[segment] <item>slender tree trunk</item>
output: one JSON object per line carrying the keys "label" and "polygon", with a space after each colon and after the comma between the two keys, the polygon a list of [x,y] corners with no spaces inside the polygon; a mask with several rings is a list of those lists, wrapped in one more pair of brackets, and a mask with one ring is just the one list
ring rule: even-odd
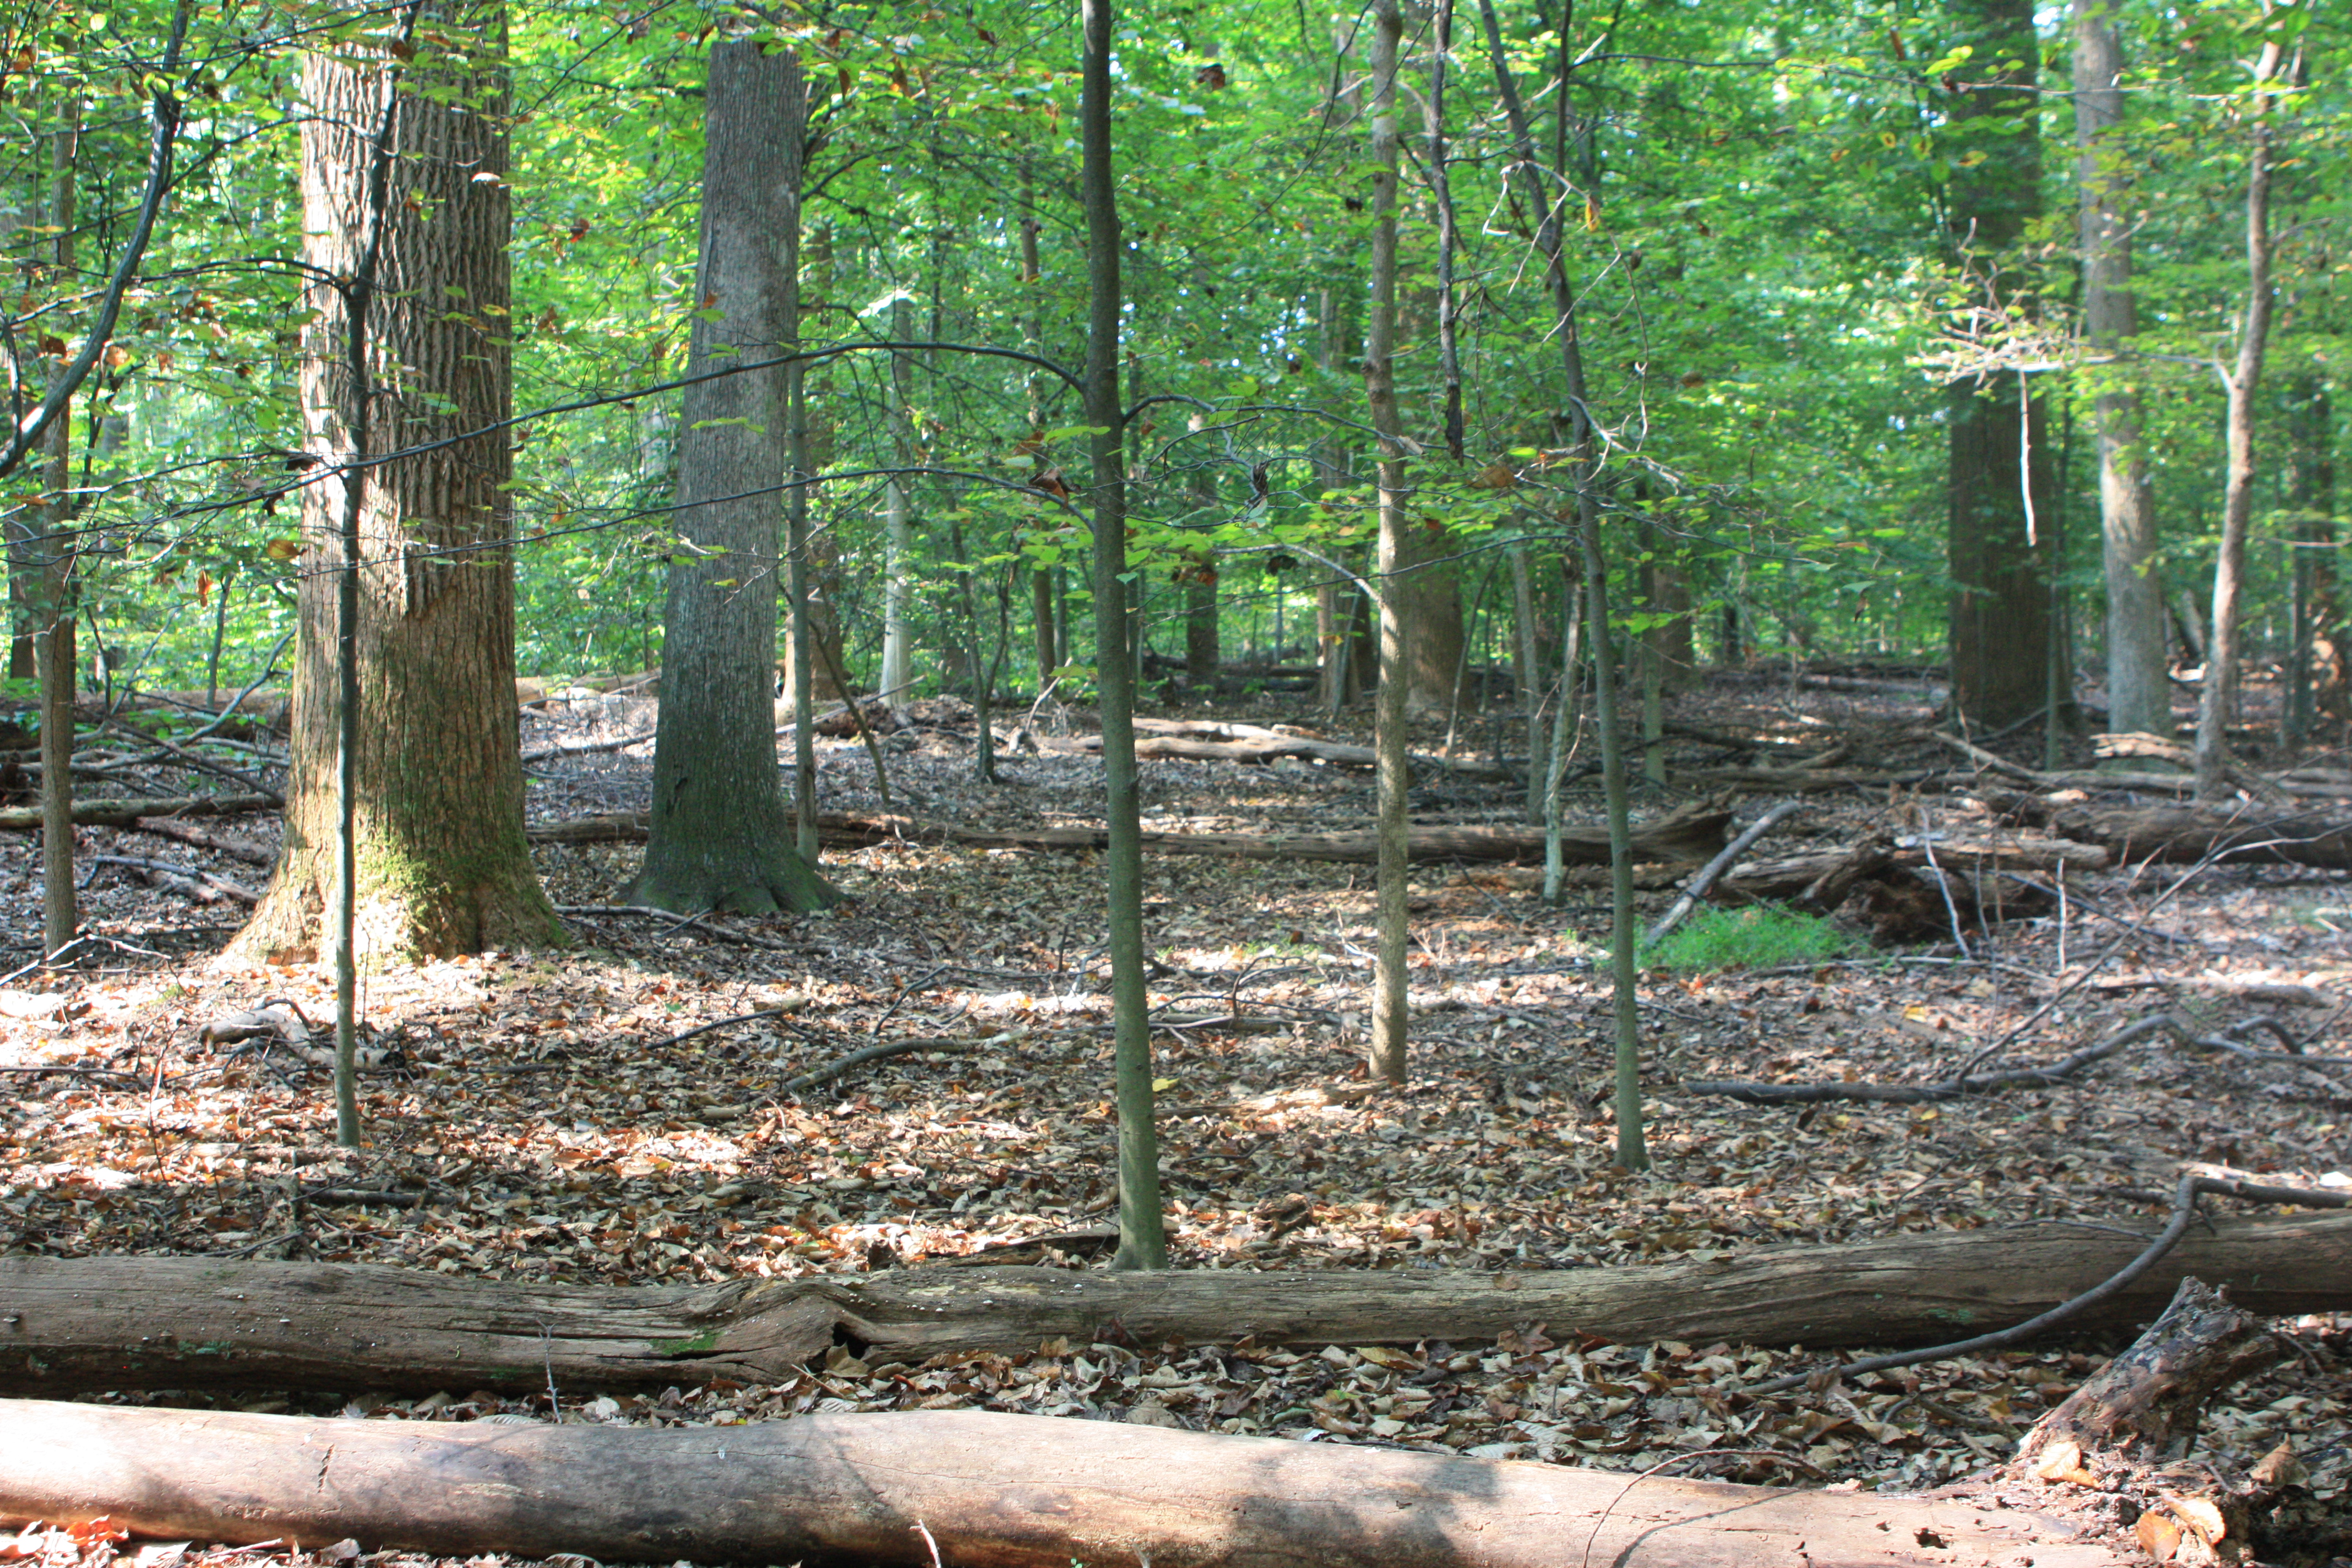
{"label": "slender tree trunk", "polygon": [[[55,953],[72,940],[79,922],[71,765],[75,731],[74,697],[77,677],[75,576],[78,552],[74,545],[69,441],[72,422],[68,404],[43,435],[46,499],[37,510],[43,536],[33,542],[25,559],[38,562],[33,601],[40,679],[45,952]],[[49,220],[57,228],[52,253],[61,280],[72,279],[78,224],[77,177],[79,146],[79,101],[70,100],[53,143],[53,190]],[[61,363],[54,374],[67,374]]]}
{"label": "slender tree trunk", "polygon": [[[911,681],[911,628],[913,537],[908,508],[908,479],[895,474],[885,483],[886,567],[883,646],[878,689],[886,701],[903,702]],[[895,459],[902,467],[911,467],[916,461],[917,445],[912,412],[911,367],[907,355],[894,352],[890,358],[891,416]],[[903,297],[892,302],[890,329],[893,339],[904,342],[911,336],[911,307]]]}
{"label": "slender tree trunk", "polygon": [[2119,134],[2124,107],[2121,51],[2116,20],[2117,0],[2073,0],[2074,82],[2077,135],[2084,320],[2093,353],[2103,361],[2094,408],[2097,429],[2106,620],[2106,675],[2109,729],[2117,731],[2172,735],[2171,694],[2165,657],[2166,617],[2155,567],[2158,542],[2155,510],[2141,439],[2141,402],[2135,372],[2122,362],[2137,331],[2132,245],[2124,200],[2129,186]]}
{"label": "slender tree trunk", "polygon": [[[1043,279],[1040,232],[1031,166],[1025,155],[1021,165],[1019,234],[1023,284],[1030,298],[1021,319],[1024,347],[1031,354],[1044,354]],[[1061,634],[1060,566],[1037,561],[1031,564],[1030,580],[1034,647],[1040,691],[1045,691],[1068,656]],[[1045,430],[1045,377],[1034,369],[1026,378],[1025,417],[1032,439],[1041,438]],[[1034,517],[1029,527],[1040,526]]]}
{"label": "slender tree trunk", "polygon": [[1397,124],[1397,66],[1402,23],[1399,0],[1374,0],[1371,63],[1370,247],[1364,370],[1370,421],[1378,436],[1379,533],[1374,579],[1379,588],[1379,679],[1376,695],[1378,906],[1374,984],[1370,1005],[1370,1068],[1375,1076],[1394,1085],[1406,1080],[1408,1048],[1407,965],[1409,942],[1406,731],[1411,682],[1407,594],[1402,575],[1411,566],[1406,505],[1407,485],[1394,382],[1397,316],[1400,143]]}
{"label": "slender tree trunk", "polygon": [[[1213,696],[1222,662],[1218,566],[1213,546],[1205,542],[1189,550],[1181,573],[1183,587],[1185,634],[1185,684],[1195,696]],[[1214,469],[1204,467],[1196,473],[1193,488],[1203,531],[1215,529],[1219,521],[1219,495]]]}
{"label": "slender tree trunk", "polygon": [[2261,378],[2274,302],[2270,211],[2274,132],[2269,111],[2271,95],[2284,56],[2275,39],[2264,43],[2254,70],[2255,91],[2247,109],[2252,121],[2245,205],[2247,293],[2234,365],[2223,375],[2227,390],[2227,474],[2195,748],[2196,789],[2200,801],[2215,804],[2230,791],[2227,726],[2235,705],[2241,594],[2255,478],[2255,395]]}
{"label": "slender tree trunk", "polygon": [[[835,892],[800,853],[775,765],[773,678],[788,391],[781,367],[694,382],[685,390],[649,839],[643,867],[624,895],[630,901],[680,910],[814,909],[833,902]],[[706,162],[697,293],[711,304],[694,322],[689,346],[690,374],[791,350],[796,342],[788,237],[797,227],[804,86],[797,57],[730,39],[713,45],[705,101]]]}
{"label": "slender tree trunk", "polygon": [[[1597,468],[1598,434],[1593,425],[1583,363],[1575,291],[1565,265],[1559,202],[1542,178],[1526,107],[1514,79],[1492,0],[1479,0],[1498,91],[1512,132],[1516,165],[1528,206],[1541,215],[1537,238],[1546,263],[1571,414],[1575,495],[1591,643],[1595,717],[1603,759],[1604,793],[1612,847],[1612,942],[1616,1031],[1616,1105],[1619,1164],[1631,1171],[1648,1168],[1640,1108],[1640,1040],[1634,946],[1638,932],[1633,914],[1631,830],[1622,738],[1616,727],[1615,675],[1608,611],[1605,552],[1601,543]],[[1563,114],[1567,113],[1568,80],[1555,82]]]}
{"label": "slender tree trunk", "polygon": [[[560,942],[563,932],[538,884],[524,838],[515,685],[509,437],[499,425],[510,409],[504,11],[490,0],[442,12],[430,47],[407,64],[392,100],[387,201],[362,334],[371,361],[359,378],[340,355],[353,328],[341,290],[321,281],[308,288],[303,401],[319,478],[304,492],[304,527],[315,563],[342,565],[338,540],[354,431],[366,430],[371,452],[415,452],[360,478],[357,658],[364,675],[353,746],[339,744],[335,572],[310,571],[302,581],[285,842],[270,886],[237,945],[254,957],[314,952],[335,867],[339,797],[350,799],[357,847],[356,937],[362,952],[443,953]],[[392,62],[348,47],[305,60],[304,185],[306,258],[324,279],[354,277],[376,132],[383,122]],[[341,756],[349,755],[347,788],[337,787]]]}
{"label": "slender tree trunk", "polygon": [[2339,725],[2352,720],[2352,668],[2336,563],[2338,539],[2334,519],[2336,494],[2332,405],[2326,384],[2317,375],[2298,376],[2290,403],[2294,569],[2293,581],[2295,603],[2294,666],[2288,740],[2292,745],[2307,742],[2321,718]]}
{"label": "slender tree trunk", "polygon": [[1096,641],[1106,788],[1108,942],[1112,970],[1121,1238],[1113,1267],[1132,1269],[1164,1269],[1167,1260],[1160,1184],[1143,942],[1139,797],[1133,724],[1134,671],[1126,594],[1125,421],[1118,380],[1121,322],[1120,234],[1113,166],[1110,64],[1114,23],[1111,0],[1080,0],[1084,44],[1081,105],[1082,193],[1087,239],[1088,318],[1084,402],[1090,434]]}
{"label": "slender tree trunk", "polygon": [[[1949,618],[1953,703],[1969,722],[2001,726],[2033,713],[2044,700],[2049,629],[2049,597],[2035,519],[2051,513],[2050,468],[2038,399],[2027,402],[2021,376],[1995,372],[1950,393],[1948,558],[1952,582]],[[1956,144],[1985,156],[1972,163],[1957,157],[1950,188],[1950,240],[1960,258],[1982,274],[1970,281],[1993,306],[2018,304],[2021,288],[2004,255],[2021,241],[2027,222],[2039,212],[2040,147],[2033,110],[2039,51],[2031,0],[1961,0],[1953,16],[1960,41],[1974,46],[1965,89],[1952,107],[1950,133]]]}

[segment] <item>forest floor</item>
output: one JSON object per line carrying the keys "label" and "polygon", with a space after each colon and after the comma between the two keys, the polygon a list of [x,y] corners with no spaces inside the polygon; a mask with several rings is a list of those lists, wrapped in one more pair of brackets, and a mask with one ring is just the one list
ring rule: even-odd
{"label": "forest floor", "polygon": [[[369,974],[364,1017],[414,1068],[362,1080],[363,1150],[336,1150],[329,1085],[301,1061],[198,1044],[207,1020],[278,996],[327,1020],[331,990],[313,967],[265,968],[220,957],[238,906],[200,907],[97,864],[82,900],[95,943],[77,967],[0,983],[0,1252],[296,1257],[514,1279],[643,1284],[906,1267],[1046,1237],[1045,1260],[1099,1267],[1090,1233],[1111,1223],[1114,1134],[1101,877],[1094,855],[891,842],[826,857],[846,902],[820,917],[668,922],[581,913],[569,951],[488,954]],[[2000,1041],[2005,1065],[2056,1058],[2155,1010],[2181,1009],[2206,1029],[2267,1014],[2321,1055],[2346,1055],[2347,1007],[2264,1002],[2266,984],[2352,999],[2343,876],[2284,867],[2137,867],[2076,876],[2065,913],[1965,930],[1965,939],[1781,968],[1644,974],[1649,1171],[1614,1163],[1606,889],[1583,879],[1557,908],[1510,870],[1415,868],[1411,1082],[1396,1090],[1368,1081],[1362,1058],[1373,905],[1370,867],[1196,856],[1146,864],[1171,1261],[1187,1269],[1569,1268],[2040,1221],[2152,1235],[2184,1162],[2210,1162],[2288,1184],[2343,1184],[2352,1167],[2352,1068],[2252,1060],[2152,1040],[2061,1087],[1937,1104],[1762,1108],[1685,1091],[1700,1079],[1934,1080]],[[2084,1338],[1748,1400],[1739,1385],[1824,1363],[1792,1345],[1593,1343],[1534,1323],[1501,1342],[1384,1351],[1045,1343],[1033,1352],[869,1366],[845,1351],[787,1386],[685,1386],[651,1399],[562,1390],[562,1419],[674,1424],[769,1419],[807,1410],[975,1407],[1643,1469],[1666,1462],[1726,1479],[1918,1489],[1985,1468],[2119,1342]],[[1833,847],[1881,827],[1983,823],[1985,806],[1926,731],[1937,694],[1925,681],[1854,681],[1847,690],[1742,674],[1678,700],[1678,721],[1772,741],[1844,742],[1871,764],[1937,773],[1930,785],[1814,794],[1755,854]],[[2292,1441],[2319,1517],[2352,1511],[2352,1328],[2340,1317],[2283,1323],[2295,1353],[2221,1397],[2200,1443],[2242,1465]],[[1098,823],[1099,763],[1074,754],[1003,754],[995,785],[974,782],[970,710],[940,702],[885,741],[893,810],[1004,829]],[[1147,826],[1257,835],[1370,826],[1370,775],[1333,766],[1147,761]],[[650,742],[535,765],[532,821],[643,809]],[[425,1398],[220,1395],[236,1408],[446,1418],[550,1415],[547,1405],[456,1386]],[[652,702],[600,697],[527,714],[524,746],[652,732]],[[637,848],[541,845],[540,870],[559,905],[608,905]],[[1518,788],[1432,772],[1415,788],[1417,822],[1513,822]],[[0,835],[0,908],[20,959],[38,956],[37,844]],[[89,828],[81,850],[173,862],[257,886],[254,865],[136,833]],[[824,809],[883,810],[869,755],[854,737],[820,742]],[[783,1083],[860,1046],[913,1035],[940,1041],[795,1095]],[[1263,699],[1215,716],[1313,725],[1301,703]],[[206,826],[267,849],[277,825],[257,816]],[[141,1082],[23,1072],[44,1065],[135,1072]],[[1084,731],[1083,715],[1038,714],[1034,732]],[[1676,740],[1674,771],[1720,755]],[[1639,814],[1688,795],[1643,786]],[[1589,780],[1574,817],[1599,820]]]}

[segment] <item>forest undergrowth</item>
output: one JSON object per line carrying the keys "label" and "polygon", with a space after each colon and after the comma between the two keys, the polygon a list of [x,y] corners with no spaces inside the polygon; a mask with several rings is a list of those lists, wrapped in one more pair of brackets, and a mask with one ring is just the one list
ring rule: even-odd
{"label": "forest undergrowth", "polygon": [[[62,973],[18,969],[0,994],[0,1251],[56,1256],[150,1252],[380,1263],[496,1279],[672,1284],[931,1265],[1002,1247],[1004,1258],[1098,1268],[1114,1215],[1109,1021],[1099,876],[1092,855],[889,842],[825,857],[848,901],[820,917],[680,921],[576,912],[574,947],[386,968],[364,979],[366,1026],[408,1066],[362,1079],[366,1148],[337,1150],[327,1078],[295,1056],[198,1042],[209,1019],[284,997],[326,1031],[332,993],[319,972],[223,959],[238,905],[199,905],[92,860],[82,956]],[[2061,1086],[1927,1105],[1753,1106],[1685,1091],[1696,1079],[1934,1081],[2006,1039],[1997,1066],[2050,1060],[2167,1008],[2205,1033],[2269,1016],[2318,1057],[2344,1056],[2352,969],[2341,875],[2273,866],[2131,866],[2073,878],[2079,903],[1904,949],[1774,968],[1644,974],[1649,1172],[1612,1163],[1606,888],[1582,874],[1555,909],[1514,869],[1416,867],[1411,1082],[1396,1090],[1366,1079],[1362,1017],[1371,966],[1370,867],[1170,856],[1146,866],[1170,1247],[1177,1268],[1259,1269],[1577,1268],[2042,1221],[2152,1236],[2186,1161],[2305,1187],[2352,1182],[2352,1068],[2255,1059],[2151,1039]],[[1826,1363],[1797,1345],[1593,1343],[1564,1325],[1529,1323],[1496,1343],[1328,1350],[1047,1342],[1031,1352],[870,1365],[845,1349],[786,1386],[686,1385],[644,1399],[562,1388],[525,1400],[456,1386],[427,1396],[218,1395],[234,1408],[409,1417],[723,1424],[823,1410],[974,1407],[1592,1465],[1786,1484],[1920,1489],[1990,1466],[2122,1342],[2091,1335],[1749,1399],[1741,1386]],[[2352,1336],[2336,1318],[2284,1322],[2295,1353],[2222,1396],[2200,1442],[2243,1465],[2290,1441],[2318,1518],[2352,1510]],[[1087,756],[1009,750],[994,786],[973,782],[969,710],[943,701],[883,741],[894,808],[921,817],[1006,828],[1095,823],[1100,765]],[[1360,826],[1372,814],[1370,775],[1318,765],[1146,761],[1147,826],[1247,835]],[[1676,717],[1709,732],[1840,739],[1874,762],[1950,769],[1916,689],[1871,696],[1742,681],[1683,698]],[[534,822],[642,807],[653,704],[599,697],[527,716],[525,747],[645,733],[643,744],[534,764]],[[1988,820],[1963,773],[1930,787],[1815,794],[1756,854],[1847,844],[1876,827]],[[638,856],[626,843],[540,846],[539,868],[560,906],[606,907]],[[1516,787],[1431,772],[1416,789],[1418,822],[1513,822]],[[179,864],[257,887],[263,871],[226,852],[91,827],[82,851]],[[37,841],[0,837],[0,903],[21,964],[39,930]],[[821,746],[824,810],[881,810],[868,752],[854,737]],[[933,1043],[796,1090],[791,1081],[863,1047],[916,1037]],[[247,855],[274,842],[273,818],[206,824]],[[1046,741],[1084,716],[1032,715]],[[1689,798],[1650,786],[1639,811]],[[1240,718],[1302,721],[1263,702]],[[121,1396],[201,1406],[213,1395]],[[1677,741],[1676,772],[1709,748]]]}

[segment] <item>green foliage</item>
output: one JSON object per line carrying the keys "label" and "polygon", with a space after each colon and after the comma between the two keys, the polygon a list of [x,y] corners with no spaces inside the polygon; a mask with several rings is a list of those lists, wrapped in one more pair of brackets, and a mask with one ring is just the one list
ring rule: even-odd
{"label": "green foliage", "polygon": [[[2131,187],[2143,352],[2125,366],[2078,366],[2067,341],[2074,174],[2061,26],[2045,20],[2037,93],[1973,119],[1955,113],[1966,79],[2022,56],[2024,39],[1981,37],[1968,7],[1501,6],[1503,41],[1561,190],[1593,411],[1605,427],[1603,515],[1665,536],[1695,604],[1735,608],[1754,650],[1925,654],[1940,644],[1946,595],[1943,390],[1921,372],[1976,296],[1947,221],[1953,189],[2014,164],[2022,198],[2036,131],[2041,216],[1999,265],[2039,279],[2041,306],[2000,329],[2054,344],[2044,390],[2078,411],[2062,515],[2068,584],[2095,597],[2095,464],[2086,458],[2085,400],[2125,374],[2139,382],[2170,577],[2208,576],[2219,486],[2211,370],[2242,309],[2246,55],[2268,30],[2309,50],[2308,81],[2280,102],[2281,320],[2272,358],[2325,386],[2345,363],[2344,37],[2315,6],[2213,2],[2181,10],[2121,7],[2133,102],[2111,172]],[[1076,48],[1066,13],[999,5],[901,13],[819,4],[767,22],[677,4],[629,13],[556,0],[510,7],[518,630],[525,669],[633,668],[657,661],[681,372],[695,298],[702,62],[718,28],[748,28],[803,58],[812,101],[803,342],[919,341],[1023,352],[1076,370],[1086,298],[1075,195]],[[1118,78],[1135,577],[1146,635],[1167,638],[1182,585],[1215,578],[1228,627],[1304,624],[1332,570],[1362,571],[1370,505],[1361,385],[1362,40],[1281,6],[1178,7],[1122,5]],[[74,479],[84,595],[106,642],[151,650],[142,683],[202,686],[218,629],[223,684],[240,685],[289,626],[303,429],[298,95],[303,47],[371,48],[383,18],[362,7],[301,0],[269,12],[198,7],[175,92],[188,108],[177,183],[107,360],[77,409]],[[852,352],[808,372],[824,481],[812,497],[858,677],[879,643],[882,475],[906,474],[919,679],[948,673],[940,649],[969,634],[961,579],[982,599],[1042,570],[1084,583],[1087,432],[1066,381],[1045,367],[940,350]],[[1444,124],[1458,214],[1464,458],[1443,446],[1435,227],[1416,188],[1402,237],[1406,338],[1397,365],[1416,512],[1477,577],[1490,553],[1526,542],[1549,563],[1571,512],[1560,363],[1474,9],[1457,15]],[[29,388],[85,327],[145,174],[137,87],[157,68],[171,0],[51,7],[23,31],[0,111],[17,374]],[[79,120],[80,249],[67,269],[39,209],[69,105]],[[1024,647],[1031,599],[1017,590],[982,640]],[[2284,602],[2284,552],[2256,548],[2251,594]],[[24,468],[0,486],[7,519],[41,503]],[[1428,44],[1412,43],[1412,102],[1427,102]],[[1406,129],[1425,171],[1428,131],[1414,110]],[[1628,626],[1659,613],[1620,593]]]}
{"label": "green foliage", "polygon": [[1710,908],[1700,910],[1660,942],[1643,950],[1643,966],[1700,973],[1794,965],[1856,956],[1869,952],[1865,941],[1829,920],[1773,906],[1758,905],[1729,909]]}

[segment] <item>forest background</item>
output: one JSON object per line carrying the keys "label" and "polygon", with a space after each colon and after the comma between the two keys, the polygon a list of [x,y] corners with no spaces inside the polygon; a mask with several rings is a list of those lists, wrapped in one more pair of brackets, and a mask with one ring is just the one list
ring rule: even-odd
{"label": "forest background", "polygon": [[[1561,629],[1577,431],[1538,232],[1559,219],[1623,635],[1649,643],[1652,686],[1762,653],[1953,656],[1957,705],[1995,728],[2085,686],[2113,729],[2170,730],[2163,662],[2200,663],[2217,562],[2243,548],[2244,655],[2282,664],[2292,733],[2344,712],[2334,468],[2342,247],[2340,31],[2308,6],[2079,5],[2070,18],[1989,3],[1811,11],[1660,5],[1403,17],[1394,378],[1412,520],[1403,588],[1416,704],[1448,709],[1467,668],[1508,660],[1520,690],[1544,686]],[[438,49],[502,95],[512,298],[451,301],[513,350],[512,464],[499,521],[515,555],[519,666],[550,677],[659,665],[663,595],[695,280],[705,65],[712,40],[742,34],[798,53],[808,85],[797,329],[803,345],[908,342],[1023,352],[1076,370],[1089,298],[1078,177],[1075,18],[1060,11],[793,9],[762,16],[688,7],[532,5],[435,12],[403,56],[427,77]],[[243,687],[293,627],[303,448],[300,54],[379,45],[402,8],[18,5],[6,17],[8,350],[19,426],[79,356],[97,355],[38,461],[11,463],[12,680],[30,681],[48,566],[68,552],[93,686]],[[1118,17],[1114,85],[1132,593],[1142,646],[1208,665],[1312,657],[1338,701],[1374,661],[1355,641],[1376,506],[1364,342],[1371,230],[1370,16],[1137,7]],[[818,681],[971,689],[975,673],[1083,690],[1085,432],[1071,381],[1031,363],[932,348],[829,354],[806,367],[804,440]],[[152,200],[156,109],[171,102],[177,159]],[[2272,211],[2249,268],[2248,180],[2260,171]],[[1515,134],[1496,89],[1497,52],[1528,101]]]}

